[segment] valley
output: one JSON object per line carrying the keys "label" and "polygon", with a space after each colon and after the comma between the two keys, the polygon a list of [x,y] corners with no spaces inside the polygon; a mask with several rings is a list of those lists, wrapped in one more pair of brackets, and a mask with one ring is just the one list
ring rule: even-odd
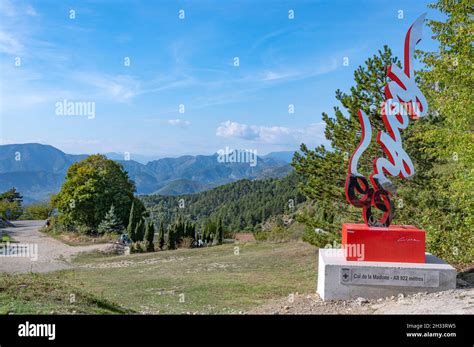
{"label": "valley", "polygon": [[[135,184],[137,194],[152,194],[171,195],[190,194],[199,192],[242,179],[248,179],[252,180],[275,177],[284,177],[293,170],[289,164],[291,157],[290,152],[276,152],[256,158],[257,165],[253,166],[244,162],[218,162],[219,154],[191,156],[187,155],[174,158],[163,158],[150,161],[144,164],[134,160],[124,160],[116,153],[110,153],[111,158],[121,164]],[[33,143],[0,146],[0,192],[15,187],[23,194],[25,203],[45,200],[59,191],[68,168],[75,163],[86,158],[88,155],[67,154],[52,146]]]}

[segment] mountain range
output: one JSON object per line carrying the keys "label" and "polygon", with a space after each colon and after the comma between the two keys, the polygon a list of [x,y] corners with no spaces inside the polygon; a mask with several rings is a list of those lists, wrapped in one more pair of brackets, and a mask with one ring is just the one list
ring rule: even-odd
{"label": "mountain range", "polygon": [[[289,164],[293,152],[274,152],[267,155],[257,157],[256,165],[252,166],[247,162],[219,162],[219,154],[194,156],[188,155],[172,158],[165,158],[149,161],[145,164],[134,160],[118,160],[121,154],[113,153],[105,153],[112,159],[120,163],[128,173],[130,178],[134,181],[137,189],[137,194],[148,194],[177,195],[194,193],[206,190],[241,179],[260,179],[274,177],[282,177],[291,172],[292,168]],[[44,200],[52,194],[57,193],[60,189],[69,166],[76,162],[87,158],[88,154],[67,154],[52,146],[34,143],[25,144],[0,145],[0,192],[15,186],[24,197],[25,203]]]}

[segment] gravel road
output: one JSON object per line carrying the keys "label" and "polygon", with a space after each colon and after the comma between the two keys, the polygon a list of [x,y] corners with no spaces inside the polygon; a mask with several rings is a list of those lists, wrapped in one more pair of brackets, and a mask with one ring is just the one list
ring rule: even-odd
{"label": "gravel road", "polygon": [[13,238],[13,240],[23,245],[28,245],[28,247],[23,249],[23,256],[5,256],[0,253],[0,272],[16,273],[27,272],[46,272],[69,268],[73,266],[69,262],[72,256],[80,253],[105,249],[109,244],[102,244],[86,246],[69,246],[39,231],[44,226],[45,221],[36,220],[32,221],[18,221],[12,222],[16,227],[0,229]]}

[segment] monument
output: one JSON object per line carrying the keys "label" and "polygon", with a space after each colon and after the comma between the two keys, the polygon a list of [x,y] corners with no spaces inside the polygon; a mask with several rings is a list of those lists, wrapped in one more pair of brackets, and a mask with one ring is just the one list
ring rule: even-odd
{"label": "monument", "polygon": [[[362,208],[362,214],[365,224],[342,224],[342,247],[338,249],[319,249],[319,256],[317,292],[323,300],[348,299],[360,297],[369,298],[377,298],[395,295],[446,290],[456,288],[456,272],[454,268],[440,259],[425,252],[425,231],[410,225],[391,225],[395,209],[392,198],[396,193],[396,187],[387,176],[397,176],[403,179],[411,177],[415,174],[414,166],[410,158],[403,148],[401,130],[406,129],[410,118],[415,120],[427,115],[428,107],[425,97],[416,84],[413,65],[415,48],[422,38],[422,27],[426,14],[422,14],[411,26],[405,35],[403,69],[393,64],[388,68],[387,75],[391,81],[385,85],[385,100],[380,111],[386,131],[379,131],[376,140],[386,156],[377,158],[373,161],[373,172],[368,179],[358,171],[359,159],[370,144],[372,137],[372,128],[369,118],[361,109],[357,114],[361,125],[361,139],[349,161],[348,173],[345,184],[346,198],[351,205]],[[377,218],[374,209],[380,210]]]}

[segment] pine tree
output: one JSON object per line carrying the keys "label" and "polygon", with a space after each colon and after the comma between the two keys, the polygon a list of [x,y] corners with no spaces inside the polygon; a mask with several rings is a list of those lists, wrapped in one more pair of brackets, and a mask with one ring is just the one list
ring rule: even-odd
{"label": "pine tree", "polygon": [[6,200],[9,202],[18,202],[20,206],[21,205],[23,201],[23,196],[17,191],[15,187],[13,187],[6,192],[0,193],[0,200]]}
{"label": "pine tree", "polygon": [[[300,221],[307,225],[307,231],[303,239],[321,247],[340,238],[338,234],[342,223],[361,221],[361,209],[351,207],[346,201],[344,188],[349,158],[360,140],[360,126],[357,114],[359,110],[364,111],[369,117],[375,136],[379,130],[385,129],[380,112],[380,108],[385,99],[384,88],[388,81],[387,70],[391,64],[401,65],[398,59],[392,55],[391,50],[385,45],[383,51],[366,60],[365,66],[360,66],[354,73],[355,86],[351,88],[350,93],[346,94],[339,90],[336,91],[336,98],[348,112],[347,117],[339,107],[334,107],[334,118],[323,112],[322,118],[326,124],[325,135],[331,146],[329,151],[323,144],[311,151],[305,144],[301,145],[301,154],[296,151],[292,164],[301,179],[299,185],[300,189],[313,204],[300,218]],[[381,147],[377,145],[371,145],[364,154],[359,162],[359,169],[367,178],[371,172],[373,166],[372,160],[377,157],[384,156]],[[318,234],[314,233],[314,228],[320,228],[329,232]]]}
{"label": "pine tree", "polygon": [[[181,216],[186,218],[186,235],[193,237],[188,229],[193,227],[191,221],[200,221],[204,222],[209,219],[215,219],[219,216],[223,219],[223,223],[230,229],[236,230],[240,228],[254,231],[259,228],[262,217],[263,207],[265,207],[267,218],[281,213],[291,198],[295,202],[295,212],[298,205],[306,199],[297,189],[300,178],[294,172],[282,178],[273,178],[252,181],[246,180],[241,180],[206,191],[185,197],[190,200],[185,214],[178,208],[170,208],[170,206],[177,206],[181,197],[173,196],[147,195],[140,198],[153,213],[153,217],[157,224],[163,221],[165,225],[169,225]],[[199,226],[200,231],[204,230]],[[242,214],[245,218],[241,219]]]}
{"label": "pine tree", "polygon": [[122,224],[115,214],[115,209],[113,203],[102,221],[99,225],[97,230],[98,234],[102,235],[106,233],[121,233],[123,230],[123,226]]}
{"label": "pine tree", "polygon": [[163,250],[165,243],[165,229],[163,221],[160,222],[159,235],[159,246],[160,250]]}
{"label": "pine tree", "polygon": [[146,223],[145,232],[145,236],[146,248],[147,252],[153,252],[154,250],[154,242],[153,244],[155,230],[154,227],[154,225],[152,221]]}

